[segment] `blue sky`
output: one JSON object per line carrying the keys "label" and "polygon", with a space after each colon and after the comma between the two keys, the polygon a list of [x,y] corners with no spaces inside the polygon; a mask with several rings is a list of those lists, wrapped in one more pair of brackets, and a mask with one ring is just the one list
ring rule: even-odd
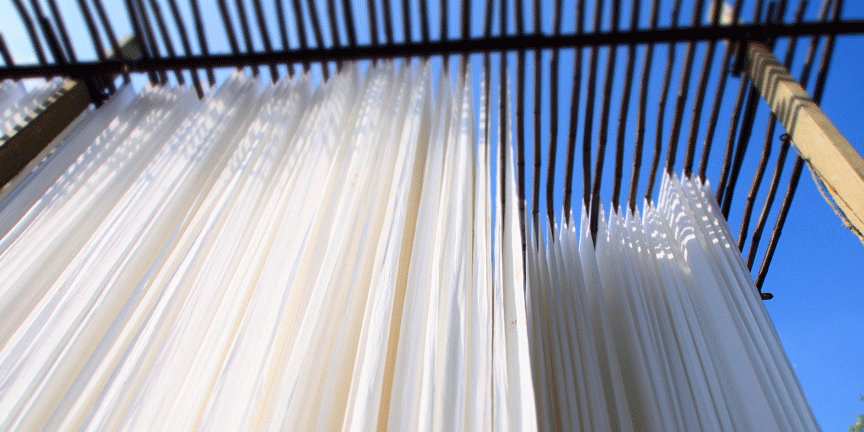
{"label": "blue sky", "polygon": [[[864,393],[864,343],[864,247],[855,236],[846,230],[819,193],[806,168],[764,287],[776,297],[765,303],[820,424],[827,431],[847,430],[856,413],[864,413],[864,404],[857,398]],[[864,150],[864,81],[860,78],[864,63],[861,48],[864,36],[849,36],[838,39],[822,105],[827,115],[860,153]],[[558,149],[554,208],[561,209],[562,202],[574,50],[561,50],[560,56],[558,100],[559,112]],[[744,202],[760,154],[769,112],[762,101],[729,220],[733,231],[738,233]],[[669,52],[666,46],[656,47],[646,115],[648,119],[639,203],[644,192],[654,139],[660,87]],[[612,172],[618,115],[627,59],[625,47],[618,50],[612,97],[609,137],[602,196],[608,200],[611,195]],[[0,0],[0,16],[7,17],[0,28],[17,63],[35,63],[35,56],[11,0]],[[729,114],[737,92],[738,80],[730,78],[724,94],[723,109],[715,136],[708,178],[718,180],[729,124]],[[76,2],[62,0],[58,1],[80,60],[97,58]],[[228,46],[215,0],[200,0],[204,14],[204,23],[211,52],[228,52]],[[551,52],[543,52],[543,102],[541,138],[543,185],[550,137],[548,128],[550,88],[549,72]],[[678,45],[664,127],[662,165],[678,89],[685,48]],[[627,121],[624,184],[629,184],[636,125],[638,88],[635,84]],[[704,46],[697,49],[678,158],[682,162],[696,85],[704,54]],[[118,37],[132,33],[122,0],[103,0]],[[352,0],[360,45],[370,43],[366,0]],[[713,63],[703,118],[707,116],[717,87],[717,68],[725,45],[721,45]],[[472,0],[472,36],[481,36],[485,1]],[[281,48],[272,1],[263,1],[273,45]],[[458,37],[460,29],[459,1],[448,9],[449,37]],[[843,18],[864,19],[864,1],[846,1]],[[550,33],[553,27],[553,1],[542,0],[542,31]],[[562,32],[574,32],[575,5],[567,2],[563,10]],[[400,0],[392,0],[395,41],[403,41]],[[429,1],[432,40],[440,38],[438,1]],[[285,0],[291,48],[299,47],[291,2]],[[798,77],[810,40],[800,39],[792,72]],[[263,49],[250,0],[245,2],[256,49]],[[324,45],[332,44],[324,0],[316,0],[324,29]],[[588,53],[585,49],[579,128],[584,123]],[[580,161],[577,157],[574,178],[574,204],[578,203],[582,191]],[[419,16],[416,1],[412,1],[412,40],[420,40]],[[777,201],[785,194],[794,156],[787,159]],[[681,24],[690,24],[694,0],[683,0]],[[527,75],[526,112],[530,114],[533,103],[533,73]],[[532,3],[526,2],[522,11],[527,31],[533,29]],[[602,86],[608,50],[601,50],[597,86]],[[708,120],[702,120],[695,161],[698,165]],[[660,27],[670,26],[670,1],[663,1],[666,6],[661,12]],[[774,166],[782,127],[777,129],[767,177]],[[650,2],[642,2],[640,26],[648,27]],[[811,0],[805,17],[813,21],[817,16],[820,3]],[[192,23],[188,1],[178,0],[185,23]],[[472,58],[475,82],[479,82],[482,63],[480,55]],[[169,26],[173,29],[173,20],[165,0],[158,0]],[[509,9],[507,33],[514,33],[516,10]],[[636,77],[641,73],[644,46],[636,51]],[[757,218],[768,187],[767,179],[756,201]],[[525,126],[526,143],[533,142],[534,128],[530,119]],[[622,23],[630,22],[630,1],[622,6]],[[755,265],[760,265],[770,232],[765,234]],[[747,0],[743,18],[750,22],[754,0]],[[600,98],[595,105],[594,140],[599,126]],[[593,4],[587,5],[586,29],[592,29]],[[525,172],[529,179],[533,176],[530,146]],[[609,29],[610,4],[605,5],[603,28]],[[515,54],[509,54],[510,77],[515,77]],[[775,51],[782,60],[787,44],[782,40]],[[798,2],[791,2],[785,17],[790,21]],[[766,231],[773,227],[779,205],[775,206]],[[544,185],[539,204],[541,215],[545,213]],[[497,8],[492,33],[500,33]],[[340,11],[341,43],[347,43]],[[177,35],[173,33],[175,50],[183,52]],[[378,20],[382,20],[381,0],[376,0]],[[145,77],[135,78],[136,88],[145,85]],[[231,71],[222,69],[216,76],[223,80]],[[582,131],[577,134],[577,156],[582,142]],[[493,71],[498,71],[498,55],[493,56]],[[533,53],[526,56],[527,64],[533,66]],[[378,25],[379,37],[384,38],[384,26]],[[262,68],[262,77],[269,78],[266,68]],[[49,11],[47,2],[42,0],[43,10]],[[198,49],[193,35],[193,52]],[[627,185],[622,193],[626,201]]]}

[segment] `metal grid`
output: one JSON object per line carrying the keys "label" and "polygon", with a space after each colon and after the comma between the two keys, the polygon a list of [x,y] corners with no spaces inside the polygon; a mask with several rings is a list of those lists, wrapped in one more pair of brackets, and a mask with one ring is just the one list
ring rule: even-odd
{"label": "metal grid", "polygon": [[[485,1],[441,0],[434,14],[428,0],[410,1],[373,0],[357,1],[274,0],[265,7],[261,0],[251,0],[251,12],[245,0],[216,0],[222,28],[229,45],[230,52],[211,52],[200,0],[124,0],[126,15],[143,48],[143,57],[133,60],[121,57],[120,44],[101,0],[77,0],[98,59],[79,61],[55,0],[48,0],[50,19],[37,0],[31,0],[29,9],[21,0],[13,0],[37,57],[38,64],[15,65],[0,34],[0,52],[6,65],[0,69],[0,78],[65,76],[86,83],[96,104],[115,90],[114,76],[128,82],[133,73],[146,73],[152,84],[167,84],[171,73],[179,85],[186,85],[187,76],[200,96],[217,81],[213,69],[225,67],[250,67],[255,76],[265,66],[274,82],[281,76],[277,65],[301,65],[306,72],[317,63],[325,79],[346,60],[440,56],[447,65],[455,55],[465,66],[468,56],[481,56],[486,77],[492,76],[493,55],[503,83],[515,65],[515,139],[521,216],[532,213],[536,238],[540,238],[540,205],[544,165],[546,214],[550,225],[555,221],[556,185],[563,175],[563,216],[566,223],[571,208],[578,144],[581,136],[582,204],[589,209],[592,233],[596,233],[600,205],[609,187],[603,183],[610,143],[615,146],[611,196],[617,206],[621,201],[626,167],[630,166],[629,190],[623,205],[636,212],[639,195],[651,200],[664,152],[663,169],[672,174],[676,169],[707,179],[715,137],[726,115],[729,129],[719,174],[713,179],[724,216],[729,217],[753,132],[761,95],[748,79],[740,79],[733,107],[722,110],[730,79],[741,76],[747,44],[755,41],[773,47],[778,40],[783,40],[785,67],[801,64],[800,84],[807,89],[822,40],[824,44],[812,94],[817,104],[822,98],[836,35],[864,33],[864,20],[841,20],[842,0],[824,0],[816,20],[805,20],[806,0],[797,3],[792,21],[787,20],[787,2],[756,0],[746,15],[743,0],[736,0],[726,25],[721,24],[721,0],[693,0],[690,25],[681,25],[682,0],[622,3],[617,1],[528,3],[518,0]],[[772,113],[742,214],[738,244],[742,252],[749,238],[748,267],[752,268],[781,187],[785,160],[792,142],[784,133],[766,195],[762,187],[771,159],[777,119]],[[805,163],[797,157],[762,263],[754,279],[761,289]],[[794,61],[800,37],[810,37],[804,64]],[[752,231],[750,227],[760,190],[766,198]],[[509,110],[503,85],[497,111],[502,119]],[[617,130],[610,138],[611,111],[618,110]],[[355,17],[363,7],[368,25],[358,27]],[[560,84],[561,71],[572,72],[572,82]],[[570,107],[559,104],[559,93],[570,95]],[[678,94],[671,102],[668,95],[677,81]],[[684,47],[683,65],[676,57],[680,46]],[[532,178],[527,178],[526,166],[533,161]],[[564,157],[563,173],[555,171]],[[278,34],[272,31],[273,11]],[[682,130],[689,117],[689,134]],[[112,48],[113,58],[102,54]],[[562,65],[563,51],[570,53]]]}

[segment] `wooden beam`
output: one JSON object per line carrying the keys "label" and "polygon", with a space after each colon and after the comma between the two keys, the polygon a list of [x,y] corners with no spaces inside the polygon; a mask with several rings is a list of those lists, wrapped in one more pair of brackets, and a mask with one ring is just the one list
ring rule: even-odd
{"label": "wooden beam", "polygon": [[745,71],[788,132],[799,154],[808,164],[815,175],[826,187],[828,193],[844,223],[864,242],[864,160],[807,93],[763,43],[748,42]]}
{"label": "wooden beam", "polygon": [[[14,178],[39,154],[93,102],[85,83],[68,80],[43,103],[32,111],[16,126],[11,134],[0,137],[0,186],[6,185]],[[137,37],[127,36],[121,43],[120,51],[123,58],[133,60],[141,57],[141,49]],[[114,56],[111,51],[108,56]]]}
{"label": "wooden beam", "polygon": [[61,132],[90,105],[91,100],[85,84],[71,81],[66,81],[58,90],[17,125],[15,132],[0,139],[0,184],[4,185],[11,180]]}

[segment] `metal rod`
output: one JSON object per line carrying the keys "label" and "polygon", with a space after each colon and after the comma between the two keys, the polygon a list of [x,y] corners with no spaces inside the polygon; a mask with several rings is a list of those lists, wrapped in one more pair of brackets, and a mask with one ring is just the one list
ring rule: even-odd
{"label": "metal rod", "polygon": [[[752,91],[747,79],[740,79],[739,88],[727,138],[727,143],[725,152],[723,165],[716,193],[716,201],[722,206],[725,195],[725,191],[732,165],[732,159],[735,152],[735,139],[739,122],[740,121],[745,98],[748,90]],[[763,6],[763,0],[758,0],[754,9],[754,22],[758,24],[761,18],[761,13]],[[750,110],[750,103],[752,96],[747,98],[747,106]],[[724,216],[728,216],[727,212]]]}
{"label": "metal rod", "polygon": [[[526,226],[526,189],[525,166],[525,115],[524,111],[525,99],[526,70],[525,65],[525,50],[519,50],[517,58],[517,74],[516,72],[517,90],[516,115],[517,127],[516,139],[517,145],[517,164],[518,204],[520,220],[520,228],[522,239],[523,253],[527,243],[525,230]],[[516,27],[516,32],[519,36],[524,35],[524,22],[522,14],[522,7],[521,0],[517,0]],[[463,66],[467,60],[466,56],[463,60]]]}
{"label": "metal rod", "polygon": [[[191,44],[184,24],[178,8],[175,1],[168,1],[169,7],[180,37],[184,52],[188,55],[192,54]],[[189,71],[193,81],[193,85],[200,100],[203,97],[203,91],[196,68]],[[114,51],[117,52],[119,55],[119,51]],[[119,50],[119,47],[115,49]]]}
{"label": "metal rod", "polygon": [[[600,194],[608,135],[608,131],[609,115],[613,82],[615,73],[617,47],[609,47],[609,52],[604,87],[603,99],[601,111],[601,120],[595,168],[591,203],[590,226],[593,241],[596,246],[597,231],[599,222]],[[611,18],[613,30],[617,31],[619,29],[620,13],[620,1],[613,1],[613,9]]]}
{"label": "metal rod", "polygon": [[[56,0],[48,0],[49,8],[51,9],[52,17],[57,26],[69,61],[73,63],[78,61],[70,38],[66,29],[65,23],[63,19],[58,6]],[[97,10],[101,8],[101,4],[97,0]]]}
{"label": "metal rod", "polygon": [[[191,7],[200,49],[203,56],[209,56],[209,50],[205,30],[201,16],[198,0],[190,0]],[[209,86],[215,85],[215,76],[212,67],[208,67],[206,68]]]}
{"label": "metal rod", "polygon": [[[243,36],[246,49],[246,52],[251,53],[255,52],[250,28],[246,13],[245,6],[242,0],[236,0],[235,3],[237,10],[242,36]],[[253,76],[259,76],[259,70],[257,65],[251,65]]]}
{"label": "metal rod", "polygon": [[[572,188],[575,154],[575,148],[578,125],[579,111],[579,107],[581,96],[582,64],[582,48],[578,46],[575,50],[573,87],[571,97],[571,108],[568,138],[568,150],[567,155],[565,185],[563,206],[564,210],[564,218],[568,225],[570,224],[570,215],[572,211],[571,201],[572,197]],[[579,1],[577,5],[576,30],[577,34],[582,34],[584,30],[584,2]],[[590,179],[590,162],[585,173],[585,178]]]}
{"label": "metal rod", "polygon": [[[593,138],[593,128],[594,106],[596,89],[597,69],[599,50],[598,46],[591,46],[591,60],[589,64],[589,75],[587,83],[587,94],[583,138],[583,202],[590,215],[591,197],[591,142]],[[601,31],[602,17],[602,0],[596,0],[594,15],[594,26],[593,28],[595,33]]]}
{"label": "metal rod", "polygon": [[[729,175],[728,183],[722,205],[722,212],[727,219],[731,208],[732,200],[740,173],[744,158],[752,133],[753,125],[758,107],[759,97],[759,93],[755,86],[751,83],[743,121],[736,148],[735,157]],[[775,11],[776,3],[772,1],[769,5],[766,21],[779,20],[780,13],[775,18]]]}
{"label": "metal rod", "polygon": [[[140,20],[134,0],[125,0],[124,2],[126,9],[135,33],[141,46],[142,56],[145,59],[152,59],[151,53],[146,36],[142,30]],[[159,81],[159,76],[154,69],[147,72],[151,85],[156,85]],[[120,70],[125,70],[125,67]]]}
{"label": "metal rod", "polygon": [[[666,171],[668,175],[673,175],[677,154],[678,144],[685,108],[690,86],[690,82],[695,54],[696,43],[693,41],[689,41],[686,46],[685,61],[681,76],[675,111],[667,155]],[[701,19],[704,7],[704,0],[696,0],[696,5],[693,16],[693,26],[698,26]]]}
{"label": "metal rod", "polygon": [[[159,59],[161,56],[157,40],[148,16],[146,8],[142,0],[133,0],[137,10],[140,14],[140,18],[143,25],[144,33],[143,35],[150,47],[153,59]],[[160,82],[164,84],[168,82],[167,74],[165,72],[168,68],[157,71],[160,78]],[[178,69],[175,67],[171,69]]]}
{"label": "metal rod", "polygon": [[[706,173],[712,147],[713,139],[717,123],[719,117],[720,109],[729,75],[728,71],[734,50],[734,44],[727,44],[723,59],[721,63],[721,72],[707,130],[700,163],[699,174],[700,179],[704,182],[706,179]],[[732,29],[739,27],[738,19],[743,4],[743,0],[737,0],[735,4],[731,20]]]}
{"label": "metal rod", "polygon": [[422,43],[428,43],[430,39],[429,34],[429,30],[428,7],[427,0],[419,0],[419,11],[421,27],[421,39]]}
{"label": "metal rod", "polygon": [[[540,120],[542,105],[542,80],[541,76],[542,68],[542,51],[538,49],[534,51],[534,102],[533,106],[534,126],[534,142],[533,140],[534,154],[533,191],[532,198],[532,219],[534,226],[535,241],[539,244],[541,237],[540,233],[539,204],[540,182],[542,157],[541,152],[541,118]],[[542,8],[539,0],[535,0],[533,7],[534,17],[534,21],[533,30],[535,34],[541,34],[541,21],[540,19]]]}
{"label": "metal rod", "polygon": [[21,0],[12,0],[18,11],[20,17],[24,23],[40,65],[47,65],[47,59],[38,37],[34,24],[30,16]]}
{"label": "metal rod", "polygon": [[747,259],[747,267],[752,270],[752,268],[764,228],[775,199],[790,145],[790,138],[788,134],[781,135],[781,147],[779,151],[776,165],[772,180],[764,206],[756,226],[754,229],[750,248]]}
{"label": "metal rod", "polygon": [[[299,0],[291,0],[294,11],[294,16],[296,20],[297,29],[299,37],[299,42],[301,49],[307,49],[308,45],[303,8]],[[309,72],[310,68],[310,61],[303,61],[303,68],[304,72]],[[287,28],[287,23],[283,17],[279,19],[283,28]],[[282,49],[289,49],[289,47],[286,43]],[[281,4],[281,0],[277,0],[277,3]],[[289,69],[291,66],[289,63]]]}
{"label": "metal rod", "polygon": [[[122,52],[118,41],[114,32],[113,27],[108,17],[101,0],[93,0],[94,5],[98,16],[107,36],[114,55],[112,56],[117,60],[122,61]],[[123,70],[124,82],[127,85],[130,81],[130,77],[128,71]],[[56,2],[53,0],[48,0],[52,3]],[[78,61],[73,59],[72,61]]]}
{"label": "metal rod", "polygon": [[[499,36],[466,40],[433,41],[428,44],[411,43],[382,46],[359,46],[353,49],[346,47],[281,50],[272,53],[212,54],[208,56],[197,55],[178,57],[174,59],[162,58],[144,59],[128,63],[130,72],[155,71],[176,68],[202,67],[208,64],[212,67],[234,67],[252,64],[266,64],[272,61],[293,64],[305,61],[320,61],[395,58],[410,56],[427,56],[466,52],[515,51],[522,49],[537,49],[620,45],[635,41],[640,44],[661,41],[699,39],[704,40],[737,37],[742,29],[748,29],[752,26],[734,27],[666,30],[625,32],[576,35],[548,36],[527,35],[522,38],[514,36]],[[63,76],[88,76],[93,74],[122,71],[125,63],[109,60],[105,62],[81,62],[60,67],[56,65],[0,67],[0,78],[15,78]],[[802,28],[796,29],[791,26],[768,27],[770,36],[781,37],[794,35],[831,34],[851,34],[864,32],[864,21],[844,21],[838,23],[802,24]],[[770,30],[782,28],[782,32]]]}
{"label": "metal rod", "polygon": [[354,14],[352,5],[350,0],[342,0],[342,6],[344,14],[344,18],[346,23],[346,30],[348,41],[348,47],[356,47],[357,45],[356,30],[354,22]]}
{"label": "metal rod", "polygon": [[[636,198],[638,194],[638,186],[641,172],[645,131],[647,100],[651,66],[653,62],[654,44],[647,44],[646,51],[643,65],[640,88],[641,86],[638,108],[638,112],[637,135],[634,150],[634,158],[629,197],[628,204],[631,211],[635,213],[636,209]],[[654,0],[652,7],[652,15],[650,29],[656,29],[659,19],[660,0]]]}
{"label": "metal rod", "polygon": [[9,51],[2,33],[0,33],[0,54],[2,57],[6,66],[14,66],[14,61]]}
{"label": "metal rod", "polygon": [[410,43],[412,40],[411,32],[410,1],[408,0],[402,0],[402,9],[403,27],[404,43]]}
{"label": "metal rod", "polygon": [[[271,43],[261,0],[253,0],[253,7],[255,14],[255,18],[258,25],[264,49],[267,52],[272,52],[273,48]],[[275,62],[269,63],[269,70],[271,77],[271,81],[274,83],[278,81],[279,77],[279,72]],[[280,23],[279,27],[284,34],[284,26]],[[275,1],[278,3],[281,1],[277,0]]]}
{"label": "metal rod", "polygon": [[[738,247],[743,253],[743,248],[746,242],[749,226],[756,197],[761,187],[762,180],[769,160],[772,147],[773,137],[777,122],[777,118],[776,114],[772,112],[770,116],[766,130],[765,140],[759,164],[746,201],[740,232],[738,238]],[[786,55],[784,61],[784,65],[787,69],[791,67],[794,57],[795,50],[797,45],[797,38],[792,37],[789,42]],[[806,0],[802,0],[799,4],[799,7],[794,20],[799,23],[802,20],[806,5]],[[770,200],[773,202],[773,195]]]}
{"label": "metal rod", "polygon": [[380,44],[378,32],[377,13],[375,4],[375,0],[367,0],[366,4],[369,15],[369,21],[372,45],[378,45]]}
{"label": "metal rod", "polygon": [[[686,177],[692,177],[692,168],[694,163],[696,142],[698,137],[705,94],[707,90],[707,83],[711,72],[717,44],[716,40],[709,40],[707,46],[697,90],[697,94],[692,112],[689,137],[685,157],[684,168],[683,172]],[[718,23],[722,4],[722,0],[712,0],[711,25],[715,27]],[[721,70],[722,75],[726,70]]]}
{"label": "metal rod", "polygon": [[[558,112],[559,49],[553,49],[550,65],[550,91],[549,154],[547,167],[546,198],[546,206],[548,223],[551,231],[555,221],[554,198],[556,162],[557,156]],[[560,34],[562,16],[561,15],[562,0],[555,1],[554,18],[554,25],[553,34],[557,35]],[[554,236],[552,238],[554,242]]]}
{"label": "metal rod", "polygon": [[[290,46],[287,32],[288,24],[284,8],[283,0],[274,0],[277,17],[277,25],[280,31],[280,42],[283,49],[289,49]],[[289,76],[293,76],[293,70],[292,65],[287,65],[288,72]],[[305,62],[303,66],[304,72],[308,72],[309,68],[309,64]],[[302,9],[299,14],[295,13],[295,16],[300,20],[302,20]],[[298,32],[303,32],[303,36],[305,39],[305,29],[298,28]]]}
{"label": "metal rod", "polygon": [[[309,10],[310,18],[312,22],[313,32],[316,41],[316,45],[319,50],[325,49],[324,44],[321,26],[314,0],[307,0],[306,4]],[[323,77],[325,81],[329,79],[329,70],[328,66],[325,62],[330,59],[322,59],[321,66],[323,74]],[[302,11],[300,13],[302,16]]]}
{"label": "metal rod", "polygon": [[[647,186],[645,198],[648,202],[652,202],[653,191],[656,180],[656,175],[659,164],[662,147],[663,124],[665,119],[665,111],[672,75],[673,66],[675,62],[676,53],[674,44],[670,43],[667,65],[664,78],[662,93],[659,103],[659,107],[655,140],[655,145],[648,185]],[[678,21],[680,14],[680,10],[681,0],[676,0],[672,13],[673,27],[678,25]]]}
{"label": "metal rod", "polygon": [[[613,192],[612,203],[616,208],[620,208],[620,194],[623,176],[624,150],[626,127],[633,81],[634,80],[636,48],[635,44],[629,44],[627,52],[627,61],[625,87],[622,96],[618,120],[617,141],[615,157],[615,166]],[[639,0],[634,0],[631,10],[631,29],[637,28],[638,24],[640,10],[640,5]]]}
{"label": "metal rod", "polygon": [[383,0],[382,8],[384,16],[385,41],[387,45],[392,45],[394,42],[394,34],[392,20],[391,5],[390,0]]}
{"label": "metal rod", "polygon": [[[153,9],[155,19],[160,31],[169,58],[176,58],[176,53],[173,46],[173,42],[167,29],[161,10],[161,8],[156,0],[150,0],[150,4]],[[185,81],[182,72],[179,68],[175,68],[174,70],[177,80],[180,85],[185,85]],[[144,7],[142,3],[142,8]]]}

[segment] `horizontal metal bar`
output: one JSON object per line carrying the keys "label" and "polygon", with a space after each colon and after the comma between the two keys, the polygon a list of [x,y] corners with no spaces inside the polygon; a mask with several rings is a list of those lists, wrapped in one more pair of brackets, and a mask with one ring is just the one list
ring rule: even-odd
{"label": "horizontal metal bar", "polygon": [[864,20],[848,20],[836,23],[819,23],[752,25],[743,25],[732,27],[692,27],[595,33],[587,34],[504,36],[463,40],[453,40],[425,43],[408,43],[389,45],[284,50],[267,53],[213,54],[206,56],[197,55],[172,58],[154,58],[125,63],[110,60],[103,62],[84,62],[67,65],[37,65],[6,67],[0,68],[0,78],[16,78],[66,76],[77,78],[85,78],[95,74],[116,73],[126,66],[133,72],[159,71],[178,68],[221,67],[238,67],[276,62],[288,64],[325,61],[424,56],[469,52],[514,51],[525,49],[537,49],[642,44],[663,42],[713,40],[720,39],[739,40],[746,39],[748,34],[757,34],[775,38],[789,36],[859,34],[864,33]]}

